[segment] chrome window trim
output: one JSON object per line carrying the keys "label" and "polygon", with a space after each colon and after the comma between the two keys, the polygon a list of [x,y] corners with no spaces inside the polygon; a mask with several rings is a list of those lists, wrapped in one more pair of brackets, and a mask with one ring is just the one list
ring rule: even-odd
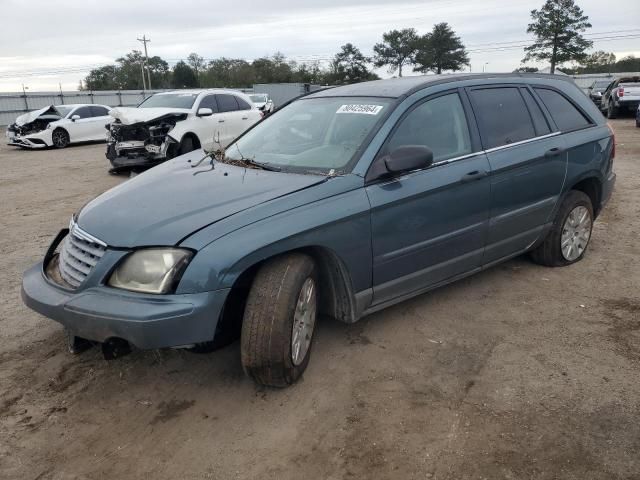
{"label": "chrome window trim", "polygon": [[384,182],[376,183],[379,185],[386,185],[403,179],[415,173],[426,171],[434,167],[445,165],[477,156],[478,155],[491,153],[512,147],[530,143],[539,140],[554,137],[562,134],[563,132],[558,131],[543,135],[512,143],[474,152],[442,161],[436,162],[424,169],[410,171],[400,176],[396,177]]}
{"label": "chrome window trim", "polygon": [[552,133],[540,136],[534,137],[520,141],[512,143],[490,148],[490,149],[483,150],[484,154],[489,153],[512,147],[521,145],[535,141],[560,135],[563,132],[557,131]]}

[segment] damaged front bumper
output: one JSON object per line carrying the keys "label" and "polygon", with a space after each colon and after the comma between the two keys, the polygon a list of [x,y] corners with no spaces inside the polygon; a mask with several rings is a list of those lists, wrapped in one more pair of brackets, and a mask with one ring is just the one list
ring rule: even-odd
{"label": "damaged front bumper", "polygon": [[14,146],[23,148],[38,149],[45,148],[52,145],[51,132],[47,130],[23,136],[14,132],[7,130],[6,135],[8,141],[6,142],[10,146]]}
{"label": "damaged front bumper", "polygon": [[24,303],[33,310],[63,325],[71,335],[96,342],[106,342],[114,338],[124,340],[141,349],[187,346],[214,340],[218,320],[230,289],[223,289],[187,294],[168,294],[164,295],[137,293],[105,286],[104,279],[115,266],[129,252],[121,250],[108,250],[79,287],[74,290],[58,283],[48,267],[56,258],[53,253],[64,236],[64,231],[56,237],[43,261],[39,262],[24,273],[21,294]]}
{"label": "damaged front bumper", "polygon": [[177,144],[176,141],[167,136],[165,140],[159,145],[154,144],[147,141],[139,140],[116,142],[112,138],[108,139],[106,155],[107,159],[111,162],[112,169],[116,170],[120,169],[147,168],[154,166],[168,159],[168,152],[172,145]]}

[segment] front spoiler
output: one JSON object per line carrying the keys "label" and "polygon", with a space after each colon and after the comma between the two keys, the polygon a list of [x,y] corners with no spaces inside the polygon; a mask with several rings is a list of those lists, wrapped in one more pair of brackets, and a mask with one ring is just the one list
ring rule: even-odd
{"label": "front spoiler", "polygon": [[45,148],[48,146],[44,144],[35,143],[31,142],[26,139],[13,138],[9,140],[8,145],[13,146],[24,148],[37,149]]}

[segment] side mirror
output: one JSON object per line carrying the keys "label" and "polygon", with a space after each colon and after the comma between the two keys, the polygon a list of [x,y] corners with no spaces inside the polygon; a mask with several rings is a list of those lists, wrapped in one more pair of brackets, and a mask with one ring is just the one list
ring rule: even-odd
{"label": "side mirror", "polygon": [[205,117],[213,115],[213,111],[211,108],[207,108],[203,107],[204,108],[199,108],[196,115],[199,117]]}
{"label": "side mirror", "polygon": [[77,119],[78,121],[81,117],[79,115],[75,114],[71,116],[71,119],[74,123]]}
{"label": "side mirror", "polygon": [[384,159],[385,166],[388,172],[394,174],[425,168],[429,166],[433,163],[433,153],[428,147],[421,145],[405,145],[397,148],[390,152]]}

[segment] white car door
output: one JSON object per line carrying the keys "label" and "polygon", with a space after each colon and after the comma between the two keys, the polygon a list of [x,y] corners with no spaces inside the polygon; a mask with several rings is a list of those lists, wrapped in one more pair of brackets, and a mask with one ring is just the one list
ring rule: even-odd
{"label": "white car door", "polygon": [[92,141],[105,140],[106,136],[106,132],[105,125],[111,122],[113,119],[109,114],[110,109],[102,105],[91,105],[91,110],[93,115],[92,120],[94,121],[90,122],[91,127],[88,133],[89,137],[86,139]]}
{"label": "white car door", "polygon": [[[219,112],[219,107],[216,99],[216,95],[211,94],[203,97],[196,110],[196,116],[191,121],[193,125],[193,131],[199,138],[203,148],[206,150],[213,150],[219,148],[218,141],[222,144],[226,146],[226,140],[228,136],[227,131],[227,114]],[[198,111],[202,108],[207,108],[212,110],[213,114],[208,116],[198,116]]]}
{"label": "white car door", "polygon": [[216,99],[220,113],[224,114],[224,118],[222,119],[225,125],[224,132],[224,140],[223,144],[226,146],[234,140],[238,135],[244,131],[243,124],[246,120],[243,120],[244,112],[239,110],[239,105],[235,95],[231,94],[216,94]]}

